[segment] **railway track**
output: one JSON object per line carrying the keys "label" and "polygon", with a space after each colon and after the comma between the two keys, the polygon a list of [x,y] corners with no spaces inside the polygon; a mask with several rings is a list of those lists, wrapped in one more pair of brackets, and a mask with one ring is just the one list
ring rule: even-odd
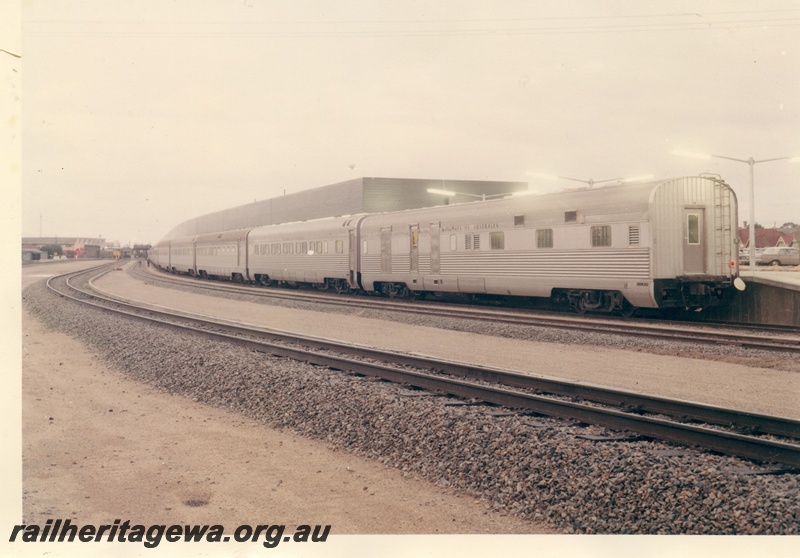
{"label": "railway track", "polygon": [[383,299],[378,297],[358,297],[310,292],[229,284],[204,280],[177,277],[160,272],[156,275],[138,269],[133,272],[141,279],[183,286],[191,286],[224,293],[249,295],[284,300],[321,303],[349,308],[392,311],[421,315],[440,316],[444,313],[454,318],[484,320],[499,323],[556,328],[600,333],[624,335],[693,343],[720,344],[761,350],[795,352],[800,354],[800,328],[774,327],[748,327],[724,326],[728,331],[720,331],[720,326],[699,325],[695,322],[655,323],[646,320],[612,319],[605,317],[566,315],[549,312],[534,312],[512,309],[500,309],[448,304],[443,312],[441,304]]}
{"label": "railway track", "polygon": [[767,463],[775,463],[794,468],[800,467],[800,421],[675,400],[540,376],[531,376],[519,372],[379,350],[356,345],[348,345],[321,338],[304,337],[273,330],[242,326],[228,321],[216,320],[101,296],[92,290],[92,280],[114,268],[103,266],[48,279],[47,286],[62,297],[149,323],[228,341],[264,354],[298,360],[325,367],[378,378],[440,393],[512,408],[517,412],[554,417],[596,425],[688,446],[694,446]]}

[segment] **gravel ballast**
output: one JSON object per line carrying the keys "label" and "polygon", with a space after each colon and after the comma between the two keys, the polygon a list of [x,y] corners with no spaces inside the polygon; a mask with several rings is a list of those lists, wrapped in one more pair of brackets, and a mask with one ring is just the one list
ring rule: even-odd
{"label": "gravel ballast", "polygon": [[547,523],[564,533],[643,534],[800,534],[800,483],[797,475],[743,475],[735,469],[753,465],[739,459],[702,453],[664,454],[672,446],[650,441],[596,443],[576,436],[603,433],[603,429],[580,427],[553,420],[520,416],[491,416],[485,406],[445,405],[451,400],[292,361],[272,358],[216,341],[170,331],[87,309],[49,294],[40,282],[23,291],[27,308],[48,326],[76,337],[94,349],[105,361],[136,379],[195,400],[236,411],[272,426],[322,440],[445,487],[479,497],[491,508]]}

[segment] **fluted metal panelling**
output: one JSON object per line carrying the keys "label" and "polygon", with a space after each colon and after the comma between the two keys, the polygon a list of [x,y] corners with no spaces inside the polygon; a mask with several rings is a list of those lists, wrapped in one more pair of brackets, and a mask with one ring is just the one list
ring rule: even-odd
{"label": "fluted metal panelling", "polygon": [[[705,258],[708,274],[725,275],[730,273],[729,258],[723,258],[724,254],[729,254],[733,245],[736,228],[729,223],[736,221],[735,196],[731,196],[727,202],[731,206],[726,218],[721,217],[722,213],[715,210],[715,188],[730,189],[727,185],[720,184],[711,179],[702,177],[686,177],[662,183],[653,193],[651,204],[651,216],[654,240],[653,272],[655,278],[680,276],[684,274],[683,248],[684,244],[684,208],[696,207],[705,209],[705,227],[703,233],[703,239],[705,243]],[[717,228],[721,228],[721,233],[717,234]]]}
{"label": "fluted metal panelling", "polygon": [[[441,276],[496,277],[546,277],[579,275],[585,278],[601,278],[610,277],[633,280],[648,281],[650,274],[649,249],[624,250],[537,252],[532,251],[511,253],[503,251],[491,252],[477,252],[443,253],[441,259]],[[362,260],[362,271],[366,274],[381,275],[380,255],[363,255]],[[393,255],[391,273],[408,273],[410,262],[408,255]],[[420,273],[424,273],[430,262],[429,257],[420,256]]]}
{"label": "fluted metal panelling", "polygon": [[535,277],[579,275],[588,279],[594,277],[613,277],[636,280],[647,280],[649,276],[649,249],[631,249],[629,250],[610,250],[594,251],[572,250],[554,252],[534,251],[509,253],[505,251],[473,253],[452,253],[442,254],[442,275],[496,276],[494,277],[517,276]]}

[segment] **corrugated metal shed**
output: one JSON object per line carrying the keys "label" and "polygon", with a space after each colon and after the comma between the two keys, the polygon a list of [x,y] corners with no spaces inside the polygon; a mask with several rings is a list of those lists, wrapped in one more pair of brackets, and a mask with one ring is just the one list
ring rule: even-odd
{"label": "corrugated metal shed", "polygon": [[188,220],[174,227],[164,238],[168,239],[242,228],[362,213],[375,213],[475,201],[475,197],[460,195],[450,198],[428,193],[427,188],[445,189],[468,194],[492,196],[527,189],[527,182],[390,178],[364,177],[331,185],[290,194],[227,209]]}

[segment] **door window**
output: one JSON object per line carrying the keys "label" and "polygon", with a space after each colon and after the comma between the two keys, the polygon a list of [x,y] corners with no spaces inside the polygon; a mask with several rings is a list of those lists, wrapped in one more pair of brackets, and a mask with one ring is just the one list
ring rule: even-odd
{"label": "door window", "polygon": [[687,215],[687,238],[688,244],[693,245],[700,245],[699,215],[691,213]]}

